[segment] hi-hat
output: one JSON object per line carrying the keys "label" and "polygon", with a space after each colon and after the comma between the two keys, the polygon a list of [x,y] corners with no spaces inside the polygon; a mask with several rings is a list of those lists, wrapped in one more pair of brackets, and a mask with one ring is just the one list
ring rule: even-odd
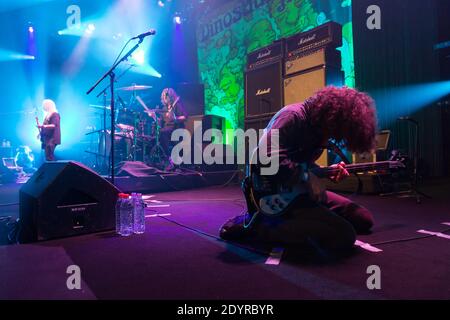
{"label": "hi-hat", "polygon": [[123,87],[116,90],[118,91],[139,91],[152,89],[152,86],[138,85],[132,85],[134,86]]}

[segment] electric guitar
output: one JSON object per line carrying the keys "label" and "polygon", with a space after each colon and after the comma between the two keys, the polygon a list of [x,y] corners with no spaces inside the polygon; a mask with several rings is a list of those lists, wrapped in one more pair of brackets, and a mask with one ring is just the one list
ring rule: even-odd
{"label": "electric guitar", "polygon": [[39,128],[40,126],[39,119],[36,115],[35,120],[36,120],[36,124],[38,128],[39,132],[37,136],[37,139],[41,140],[42,136],[41,135],[41,129]]}
{"label": "electric guitar", "polygon": [[177,123],[178,121],[177,116],[174,111],[173,111],[177,103],[179,102],[180,98],[181,97],[177,97],[177,98],[173,103],[168,105],[168,114],[170,114],[173,118],[174,122]]}
{"label": "electric guitar", "polygon": [[[242,187],[247,203],[248,213],[252,215],[252,219],[246,227],[249,227],[259,213],[268,216],[278,216],[282,215],[288,211],[300,196],[306,195],[319,202],[323,200],[325,196],[325,188],[323,187],[319,177],[330,177],[339,173],[340,169],[333,167],[321,167],[309,168],[304,164],[298,164],[299,172],[298,182],[294,185],[287,185],[273,180],[278,180],[273,176],[264,176],[260,174],[260,169],[258,165],[252,164],[247,167],[247,176],[242,183]],[[385,161],[381,162],[354,164],[346,165],[345,168],[349,173],[362,173],[374,171],[389,171],[404,168],[404,164],[398,161]]]}

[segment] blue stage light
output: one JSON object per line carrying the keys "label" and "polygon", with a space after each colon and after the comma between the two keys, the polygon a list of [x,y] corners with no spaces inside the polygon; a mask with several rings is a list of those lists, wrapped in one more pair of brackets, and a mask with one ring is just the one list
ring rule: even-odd
{"label": "blue stage light", "polygon": [[139,65],[143,65],[145,62],[145,54],[144,50],[140,49],[134,53],[132,57],[135,63]]}

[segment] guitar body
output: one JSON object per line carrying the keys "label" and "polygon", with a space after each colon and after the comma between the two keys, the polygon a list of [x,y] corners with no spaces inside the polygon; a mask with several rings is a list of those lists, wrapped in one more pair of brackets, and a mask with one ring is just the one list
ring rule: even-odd
{"label": "guitar body", "polygon": [[168,105],[168,112],[166,116],[168,117],[172,116],[175,123],[179,122],[177,120],[177,119],[176,115],[174,111],[174,109],[177,103],[179,102],[180,98],[178,97],[173,103]]}
{"label": "guitar body", "polygon": [[[247,203],[248,213],[253,217],[247,227],[253,222],[258,214],[262,214],[271,217],[280,216],[289,211],[292,206],[296,204],[300,197],[306,197],[316,202],[323,202],[326,198],[326,191],[318,176],[322,177],[326,177],[336,173],[339,169],[333,167],[321,168],[309,168],[303,164],[298,164],[300,173],[296,185],[287,185],[282,182],[275,176],[262,176],[257,165],[249,165],[247,176],[242,184],[242,188]],[[377,170],[390,170],[405,167],[401,162],[393,161],[385,161],[387,162],[370,163],[350,165],[346,166],[347,171],[354,173],[360,173]]]}
{"label": "guitar body", "polygon": [[245,181],[243,190],[246,195],[247,203],[251,202],[255,212],[261,213],[267,216],[278,216],[284,214],[296,201],[301,196],[307,196],[317,201],[322,201],[326,190],[320,180],[312,172],[302,169],[298,178],[298,182],[294,185],[288,185],[278,182],[276,176],[260,176],[259,169],[256,165],[251,165],[249,175]]}

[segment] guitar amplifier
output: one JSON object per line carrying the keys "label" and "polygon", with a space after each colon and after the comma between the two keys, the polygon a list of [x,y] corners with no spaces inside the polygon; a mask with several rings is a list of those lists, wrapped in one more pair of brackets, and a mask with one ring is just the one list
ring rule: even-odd
{"label": "guitar amplifier", "polygon": [[275,114],[276,113],[272,113],[266,115],[253,117],[249,117],[245,119],[245,130],[252,129],[256,130],[257,132],[266,128],[272,118]]}
{"label": "guitar amplifier", "polygon": [[253,70],[276,62],[282,61],[284,58],[285,40],[283,39],[273,43],[272,45],[259,49],[247,55],[247,71]]}
{"label": "guitar amplifier", "polygon": [[333,22],[329,22],[309,31],[297,34],[291,37],[286,40],[286,50],[287,58],[290,59],[296,56],[301,55],[309,51],[313,51],[324,47],[337,48],[342,46],[342,27],[340,24]]}
{"label": "guitar amplifier", "polygon": [[352,163],[367,163],[376,162],[377,160],[376,154],[374,153],[367,152],[365,153],[353,153],[352,156]]}
{"label": "guitar amplifier", "polygon": [[286,105],[303,102],[314,94],[319,90],[329,85],[341,86],[344,82],[344,74],[338,69],[333,67],[321,66],[320,67],[298,74],[288,77],[284,79],[284,101]]}
{"label": "guitar amplifier", "polygon": [[176,90],[182,101],[185,111],[188,116],[197,116],[204,115],[205,107],[204,88],[204,84],[190,83],[180,83],[176,85]]}
{"label": "guitar amplifier", "polygon": [[303,53],[299,55],[294,56],[285,62],[285,75],[287,76],[317,67],[325,65],[335,67],[339,69],[341,68],[341,53],[334,48],[320,48],[320,49],[310,52]]}
{"label": "guitar amplifier", "polygon": [[335,49],[342,45],[342,26],[333,22],[329,22],[312,30],[294,35],[286,40],[286,47],[287,59],[284,67],[285,77],[283,85],[284,87],[284,101],[286,105],[297,103],[301,103],[321,89],[329,85],[342,86],[344,82],[344,76],[341,70],[341,53]]}
{"label": "guitar amplifier", "polygon": [[225,118],[215,115],[199,115],[195,116],[189,116],[186,121],[185,125],[185,129],[186,129],[190,132],[193,137],[195,129],[196,122],[198,126],[201,122],[202,133],[201,131],[202,137],[206,131],[212,129],[216,129],[223,132],[225,128]]}
{"label": "guitar amplifier", "polygon": [[390,130],[381,130],[376,136],[376,148],[375,152],[369,153],[371,152],[361,153],[352,153],[352,163],[361,163],[376,162],[380,160],[380,159],[385,160],[383,154],[388,148],[390,140],[391,132]]}

